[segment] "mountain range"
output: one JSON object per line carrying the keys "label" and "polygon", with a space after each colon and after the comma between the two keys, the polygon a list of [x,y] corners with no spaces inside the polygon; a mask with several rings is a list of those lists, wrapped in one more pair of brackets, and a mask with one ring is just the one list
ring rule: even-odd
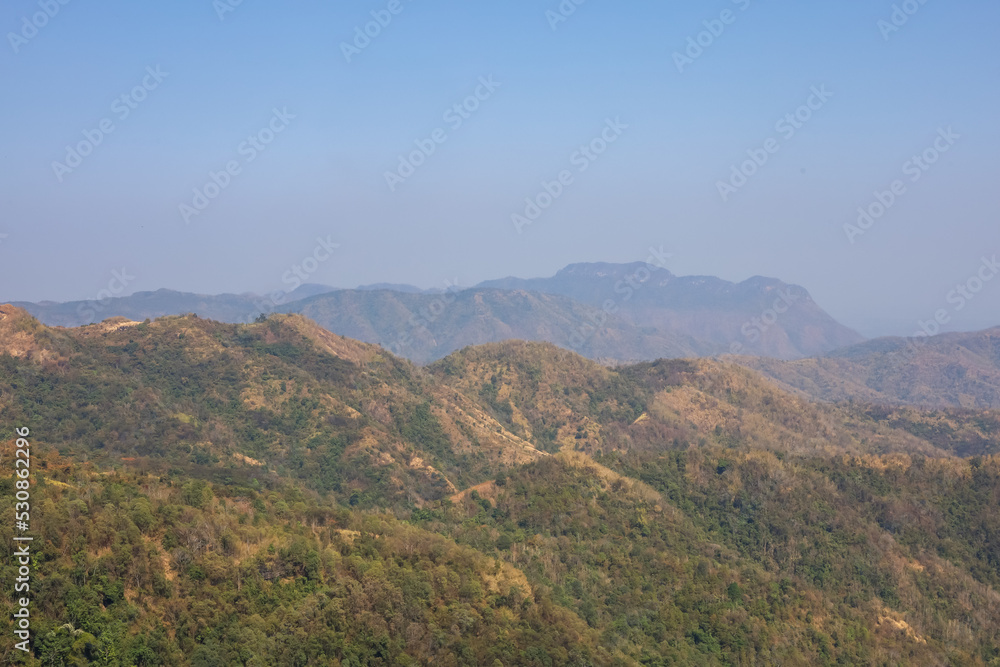
{"label": "mountain range", "polygon": [[200,295],[163,290],[98,301],[60,303],[15,303],[51,326],[79,326],[119,315],[134,320],[189,313],[229,323],[252,321],[260,313],[302,313],[332,332],[384,346],[396,354],[424,364],[438,359],[463,347],[515,338],[553,343],[597,360],[618,362],[737,353],[793,359],[814,355],[862,341],[861,336],[836,322],[815,303],[804,288],[758,276],[737,284],[709,276],[679,277],[656,265],[640,262],[629,264],[590,263],[569,265],[550,278],[528,279],[509,278],[485,282],[470,289],[425,290],[405,285],[372,285],[344,291],[317,285],[303,285],[290,293],[266,297],[250,294]]}
{"label": "mountain range", "polygon": [[[1000,661],[1000,413],[988,410],[818,402],[730,359],[670,359],[609,367],[549,343],[509,341],[467,347],[422,367],[376,346],[331,333],[300,314],[276,314],[249,324],[221,323],[190,314],[143,322],[117,318],[78,328],[47,327],[21,308],[0,305],[0,414],[11,427],[0,444],[7,460],[31,448],[31,664],[191,665],[652,665],[823,664],[991,665]],[[17,577],[13,522],[0,523],[0,577]],[[14,662],[13,602],[5,597],[0,622],[0,657]],[[14,516],[14,477],[0,477],[0,512]],[[882,352],[870,344],[846,356],[869,367]],[[972,337],[960,346],[984,360],[990,348]],[[946,355],[950,341],[933,339],[925,348]]]}

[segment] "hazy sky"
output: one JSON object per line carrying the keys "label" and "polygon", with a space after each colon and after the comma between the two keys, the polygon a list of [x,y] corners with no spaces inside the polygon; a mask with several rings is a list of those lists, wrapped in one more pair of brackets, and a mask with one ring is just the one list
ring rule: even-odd
{"label": "hazy sky", "polygon": [[[651,246],[669,251],[674,274],[712,274],[735,281],[761,274],[804,285],[830,314],[867,335],[913,333],[917,322],[946,309],[950,328],[970,330],[1000,323],[1000,279],[977,284],[983,259],[1000,252],[997,191],[1000,83],[1000,3],[990,0],[890,0],[681,2],[398,0],[354,1],[176,0],[167,1],[7,0],[0,11],[0,91],[0,300],[89,299],[110,286],[125,293],[162,287],[210,293],[278,290],[293,264],[310,268],[309,281],[345,287],[374,282],[405,282],[433,288],[511,275],[548,276],[572,261],[644,261]],[[885,214],[848,234],[860,207],[877,212]],[[948,292],[972,279],[967,299]],[[525,198],[548,207],[532,211]]]}

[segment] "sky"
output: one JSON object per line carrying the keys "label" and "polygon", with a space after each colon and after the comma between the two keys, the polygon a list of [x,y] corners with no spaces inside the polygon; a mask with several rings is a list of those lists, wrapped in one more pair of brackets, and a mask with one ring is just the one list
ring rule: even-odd
{"label": "sky", "polygon": [[804,286],[831,315],[867,336],[912,334],[937,315],[943,330],[974,330],[1000,324],[1000,275],[992,260],[1000,251],[997,190],[1000,4],[991,0],[844,0],[834,3],[746,0],[687,3],[593,0],[477,1],[383,0],[351,1],[180,0],[135,3],[118,0],[7,0],[0,11],[0,300],[78,300],[164,288],[204,293],[272,292],[290,287],[282,278],[296,265],[311,282],[343,287],[387,281],[441,288],[507,276],[549,276],[571,262],[646,260],[652,247],[670,254],[668,268],[677,275],[714,275],[737,282],[761,274]]}

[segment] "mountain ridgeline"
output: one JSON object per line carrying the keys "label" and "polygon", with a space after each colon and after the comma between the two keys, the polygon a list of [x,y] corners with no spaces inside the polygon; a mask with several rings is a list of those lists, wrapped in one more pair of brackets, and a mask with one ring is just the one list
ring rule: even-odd
{"label": "mountain ridgeline", "polygon": [[[189,315],[142,322],[118,318],[79,328],[49,328],[18,307],[0,306],[0,407],[6,424],[32,430],[33,650],[27,657],[13,648],[10,599],[0,603],[0,654],[8,663],[140,665],[805,665],[1000,665],[1000,417],[990,410],[816,403],[741,365],[710,359],[660,360],[608,368],[549,343],[507,341],[463,348],[422,368],[372,345],[331,333],[302,315],[277,314],[250,324],[227,324]],[[0,522],[0,571],[7,582],[16,576],[12,524]],[[13,516],[13,480],[0,480],[0,512]],[[16,447],[10,429],[1,444],[6,455]],[[531,290],[526,298],[566,298]]]}
{"label": "mountain ridgeline", "polygon": [[16,303],[50,326],[80,326],[118,315],[134,320],[192,313],[214,320],[233,323],[252,321],[260,313],[300,313],[335,333],[382,346],[396,354],[420,363],[435,361],[467,345],[478,345],[512,338],[552,343],[596,360],[619,362],[741,353],[792,359],[815,355],[862,341],[859,335],[836,322],[815,303],[804,288],[759,276],[737,284],[711,277],[676,277],[664,268],[639,262],[630,264],[573,264],[549,278],[490,280],[471,289],[423,290],[403,285],[371,285],[352,290],[336,290],[315,285],[301,285],[291,292],[264,297],[249,294],[206,296],[162,290],[100,301],[64,303]]}
{"label": "mountain ridgeline", "polygon": [[734,360],[769,376],[787,388],[820,400],[833,401],[856,400],[879,404],[1000,409],[1000,327],[979,332],[943,334],[927,338],[883,338],[844,348],[814,358],[790,361],[743,357]]}

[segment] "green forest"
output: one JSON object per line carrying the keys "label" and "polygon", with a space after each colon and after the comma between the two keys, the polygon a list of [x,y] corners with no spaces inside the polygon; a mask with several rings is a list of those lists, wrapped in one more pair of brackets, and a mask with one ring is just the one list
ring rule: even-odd
{"label": "green forest", "polygon": [[[1000,420],[994,411],[815,402],[787,392],[752,370],[715,360],[669,360],[609,368],[547,344],[509,342],[466,348],[424,368],[396,358],[383,349],[331,334],[300,316],[273,316],[250,325],[228,325],[185,315],[138,323],[118,319],[76,329],[46,328],[22,311],[7,308],[0,319],[0,401],[3,461],[13,461],[17,426],[31,429],[31,651],[15,649],[13,593],[1,597],[0,654],[7,665],[436,665],[535,666],[582,665],[1000,665]],[[15,482],[12,463],[0,483],[0,578],[13,592]]]}

